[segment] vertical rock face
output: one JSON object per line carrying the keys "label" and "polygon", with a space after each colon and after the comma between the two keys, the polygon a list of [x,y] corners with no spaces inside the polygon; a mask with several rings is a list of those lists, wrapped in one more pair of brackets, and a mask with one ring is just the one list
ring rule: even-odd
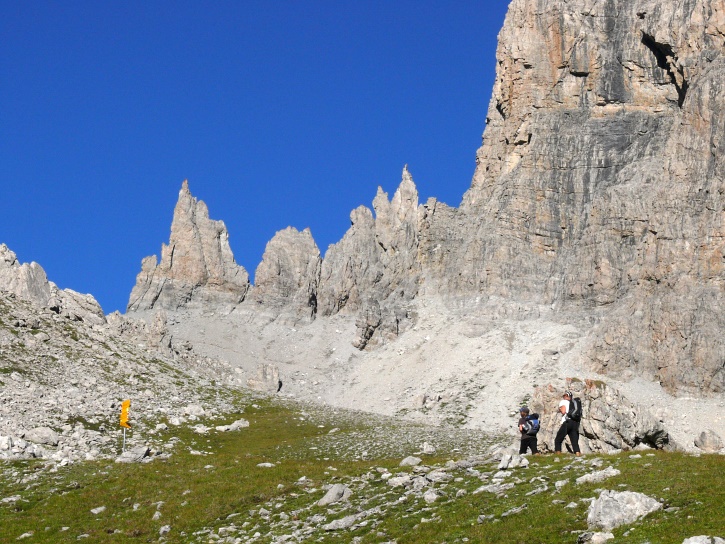
{"label": "vertical rock face", "polygon": [[277,311],[284,310],[292,313],[302,319],[311,320],[317,312],[317,294],[322,258],[309,229],[300,232],[292,227],[278,232],[267,245],[261,262],[255,273],[255,285],[249,298],[262,306]]}
{"label": "vertical rock face", "polygon": [[[435,295],[456,303],[491,298],[515,309],[519,319],[550,311],[562,322],[591,324],[582,357],[592,370],[624,376],[635,375],[659,382],[670,391],[725,392],[725,313],[721,311],[725,289],[725,121],[725,0],[513,0],[499,38],[496,79],[473,181],[458,210],[432,199],[419,207],[417,191],[407,168],[392,201],[379,189],[371,210],[361,206],[351,213],[351,226],[340,242],[331,246],[321,264],[310,234],[283,231],[268,245],[253,298],[264,311],[289,305],[298,314],[328,316],[341,312],[357,316],[356,346],[362,349],[401,333],[413,318],[410,302],[417,295]],[[249,289],[246,272],[234,264],[223,223],[208,220],[206,208],[190,196],[185,184],[175,213],[170,244],[163,248],[161,262],[145,258],[128,309],[167,307],[217,300],[238,303]]]}
{"label": "vertical rock face", "polygon": [[91,324],[104,324],[106,320],[101,307],[91,294],[81,294],[69,289],[61,290],[52,282],[48,281],[45,271],[37,262],[19,264],[15,253],[4,244],[0,244],[0,290],[12,293],[18,297],[31,302],[37,307],[48,308],[54,312],[74,321],[84,321]]}
{"label": "vertical rock face", "polygon": [[[499,39],[497,76],[473,181],[458,213],[428,205],[425,220],[426,243],[421,252],[431,269],[427,270],[450,294],[481,293],[551,305],[565,312],[587,312],[602,323],[592,332],[588,359],[600,371],[644,373],[670,389],[704,389],[714,392],[725,390],[724,343],[725,316],[721,311],[725,281],[724,182],[725,124],[723,120],[725,61],[725,3],[721,0],[685,0],[670,2],[609,0],[602,2],[513,0]],[[432,252],[450,239],[462,241],[460,246]],[[460,221],[464,232],[451,230],[451,221]]]}
{"label": "vertical rock face", "polygon": [[228,241],[228,233],[223,222],[209,219],[208,210],[205,203],[191,196],[186,180],[182,186],[174,212],[169,245],[162,245],[161,260],[158,264],[155,256],[145,258],[142,262],[142,270],[132,291],[128,306],[129,311],[150,309],[156,307],[174,310],[182,306],[221,305],[236,305],[244,299],[249,288],[249,278],[245,269],[235,263]]}
{"label": "vertical rock face", "polygon": [[17,259],[16,254],[4,244],[0,244],[0,290],[11,292],[17,296],[43,306],[47,303],[51,295],[51,288],[44,270],[40,265],[34,262],[20,264]]}
{"label": "vertical rock face", "polygon": [[358,336],[354,342],[357,347],[364,348],[378,329],[384,335],[397,335],[409,317],[404,304],[417,294],[420,270],[418,259],[419,228],[418,223],[418,193],[412,178],[406,167],[403,172],[401,183],[390,202],[380,187],[373,203],[375,218],[369,208],[359,207],[351,213],[351,227],[339,243],[330,246],[322,264],[319,298],[321,315],[329,315],[342,311],[359,313]]}

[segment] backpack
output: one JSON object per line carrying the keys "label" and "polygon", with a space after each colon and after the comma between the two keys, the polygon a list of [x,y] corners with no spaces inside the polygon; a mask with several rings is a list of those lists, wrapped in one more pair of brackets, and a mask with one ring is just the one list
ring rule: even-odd
{"label": "backpack", "polygon": [[578,422],[581,421],[582,415],[582,408],[581,399],[578,397],[573,397],[569,402],[569,410],[567,413],[567,418]]}
{"label": "backpack", "polygon": [[535,436],[539,432],[540,428],[539,415],[537,414],[533,414],[527,417],[525,422],[523,425],[523,430],[525,434],[531,436]]}

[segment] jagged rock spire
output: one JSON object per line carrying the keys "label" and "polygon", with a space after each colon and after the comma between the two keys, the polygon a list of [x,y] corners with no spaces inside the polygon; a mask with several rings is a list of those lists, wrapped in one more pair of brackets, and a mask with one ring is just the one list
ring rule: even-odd
{"label": "jagged rock spire", "polygon": [[282,312],[289,316],[293,322],[297,320],[311,320],[317,312],[317,291],[320,277],[321,255],[309,229],[299,231],[293,227],[289,227],[276,233],[267,245],[261,262],[255,272],[255,285],[250,297],[258,303],[258,308],[269,311],[274,314]]}
{"label": "jagged rock spire", "polygon": [[172,310],[189,305],[196,306],[207,303],[234,305],[243,300],[249,288],[249,276],[244,268],[236,264],[228,240],[228,232],[223,222],[209,219],[208,209],[205,203],[192,197],[186,179],[182,185],[174,212],[169,243],[162,245],[161,260],[158,264],[155,256],[145,258],[135,286],[132,291],[128,306],[128,311],[149,309],[159,307]]}

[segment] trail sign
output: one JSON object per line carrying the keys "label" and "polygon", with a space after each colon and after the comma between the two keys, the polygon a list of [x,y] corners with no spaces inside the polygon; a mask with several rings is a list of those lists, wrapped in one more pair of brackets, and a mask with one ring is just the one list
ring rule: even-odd
{"label": "trail sign", "polygon": [[129,428],[131,427],[128,421],[129,416],[128,414],[131,401],[128,399],[123,401],[121,407],[120,422],[120,426],[125,428]]}

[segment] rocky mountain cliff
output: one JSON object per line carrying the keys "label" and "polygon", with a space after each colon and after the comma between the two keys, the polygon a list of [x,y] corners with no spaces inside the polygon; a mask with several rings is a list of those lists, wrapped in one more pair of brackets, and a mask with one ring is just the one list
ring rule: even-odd
{"label": "rocky mountain cliff", "polygon": [[[245,269],[235,263],[224,222],[210,219],[206,205],[192,196],[184,181],[174,212],[169,243],[162,245],[161,258],[145,257],[125,314],[105,316],[93,297],[57,288],[37,263],[21,264],[7,246],[0,246],[0,351],[1,395],[0,448],[11,456],[45,455],[68,460],[99,455],[112,447],[98,422],[112,419],[120,395],[140,400],[146,411],[137,431],[152,430],[153,419],[182,416],[196,395],[218,398],[224,386],[249,388],[328,405],[500,433],[512,432],[519,404],[528,402],[545,416],[542,444],[550,444],[557,421],[553,413],[562,390],[574,386],[585,402],[584,447],[596,452],[648,446],[694,449],[696,437],[725,435],[725,318],[722,312],[725,272],[723,152],[725,131],[722,112],[725,32],[725,0],[682,0],[664,5],[645,0],[513,1],[499,38],[498,73],[472,184],[457,209],[431,198],[422,205],[407,165],[393,197],[378,189],[371,206],[352,210],[350,230],[322,256],[310,231],[285,228],[269,242],[252,284]],[[27,442],[27,431],[48,426],[65,437],[45,454]],[[72,392],[73,406],[64,405],[64,393]],[[224,410],[223,398],[211,409]]]}
{"label": "rocky mountain cliff", "polygon": [[632,372],[660,382],[670,390],[687,389],[720,392],[725,384],[722,302],[725,254],[724,235],[723,164],[725,125],[723,121],[725,5],[722,1],[632,2],[610,0],[605,2],[512,2],[500,39],[497,78],[488,114],[484,143],[478,152],[476,173],[460,208],[464,216],[476,218],[477,232],[462,251],[452,253],[452,262],[463,262],[462,273],[448,281],[450,291],[469,289],[555,306],[563,315],[575,311],[594,320],[586,355],[593,368],[609,373]]}
{"label": "rocky mountain cliff", "polygon": [[725,3],[721,0],[681,0],[664,4],[648,0],[512,1],[499,40],[496,81],[472,184],[457,209],[431,199],[420,206],[412,177],[406,168],[392,201],[379,189],[371,210],[362,206],[352,212],[350,230],[321,257],[309,231],[282,230],[269,244],[257,272],[257,284],[250,288],[246,272],[234,263],[223,223],[209,220],[206,207],[191,196],[185,182],[176,207],[169,246],[163,246],[161,261],[145,258],[128,310],[234,307],[254,320],[294,324],[337,315],[355,316],[354,346],[362,350],[388,343],[416,325],[419,300],[438,296],[447,308],[483,318],[542,319],[583,328],[578,358],[585,369],[615,376],[645,377],[672,392],[722,393],[725,388],[725,316],[721,310],[725,285],[725,238],[723,82],[725,74]]}
{"label": "rocky mountain cliff", "polygon": [[148,257],[142,261],[142,270],[132,291],[128,306],[129,310],[147,309],[157,307],[173,309],[190,305],[205,306],[235,305],[243,300],[249,288],[249,277],[245,269],[235,263],[228,241],[228,234],[224,222],[210,220],[206,204],[191,196],[186,180],[182,186],[174,212],[169,244],[162,246],[161,259],[158,263],[156,256]]}

